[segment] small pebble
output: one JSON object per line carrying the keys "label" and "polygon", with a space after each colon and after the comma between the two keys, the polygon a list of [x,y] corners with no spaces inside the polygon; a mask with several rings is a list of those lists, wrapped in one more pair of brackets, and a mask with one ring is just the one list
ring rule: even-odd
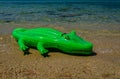
{"label": "small pebble", "polygon": [[3,46],[7,46],[4,44],[0,44],[0,46],[5,47]]}
{"label": "small pebble", "polygon": [[3,40],[3,37],[0,37],[0,40]]}
{"label": "small pebble", "polygon": [[100,51],[102,53],[111,53],[112,51],[112,49],[98,49],[98,51]]}
{"label": "small pebble", "polygon": [[5,50],[0,50],[0,52],[5,52]]}

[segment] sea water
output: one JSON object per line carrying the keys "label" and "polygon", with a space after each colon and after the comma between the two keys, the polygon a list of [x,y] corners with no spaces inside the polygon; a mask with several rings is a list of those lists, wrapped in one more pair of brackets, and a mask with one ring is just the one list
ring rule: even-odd
{"label": "sea water", "polygon": [[87,29],[103,29],[116,30],[120,30],[120,3],[118,2],[0,2],[0,23],[9,23],[13,22],[18,23],[36,23],[51,24],[62,25],[67,27]]}

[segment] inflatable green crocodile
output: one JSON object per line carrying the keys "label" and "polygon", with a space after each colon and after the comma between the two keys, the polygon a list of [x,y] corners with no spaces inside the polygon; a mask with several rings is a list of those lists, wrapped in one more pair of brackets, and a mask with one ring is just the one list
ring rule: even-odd
{"label": "inflatable green crocodile", "polygon": [[93,44],[85,40],[77,35],[75,31],[71,31],[70,33],[63,33],[57,30],[50,28],[37,28],[29,29],[21,28],[17,28],[13,30],[12,35],[18,42],[18,44],[21,50],[24,51],[28,49],[29,47],[33,47],[38,49],[40,51],[41,55],[46,56],[47,56],[48,52],[47,48],[56,48],[63,51],[64,52],[70,54],[74,54],[79,55],[77,54],[84,55],[90,55],[92,54]]}

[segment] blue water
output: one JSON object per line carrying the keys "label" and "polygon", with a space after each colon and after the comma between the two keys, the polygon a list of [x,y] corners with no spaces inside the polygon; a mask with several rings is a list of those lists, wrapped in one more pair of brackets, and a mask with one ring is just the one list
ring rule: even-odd
{"label": "blue water", "polygon": [[46,23],[57,23],[61,24],[64,23],[68,23],[72,25],[73,24],[96,24],[94,23],[101,24],[109,24],[107,23],[115,24],[119,25],[120,23],[120,3],[116,2],[0,2],[0,23],[6,22],[7,23],[14,22],[18,23],[17,22],[37,23],[41,23],[39,22]]}

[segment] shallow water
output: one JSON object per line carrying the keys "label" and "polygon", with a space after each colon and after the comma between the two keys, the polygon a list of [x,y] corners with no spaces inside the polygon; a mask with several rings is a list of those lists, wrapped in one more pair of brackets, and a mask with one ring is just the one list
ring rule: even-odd
{"label": "shallow water", "polygon": [[47,3],[37,2],[1,2],[0,5],[0,23],[9,23],[13,22],[18,23],[35,23],[52,24],[58,24],[64,26],[75,28],[89,29],[93,30],[100,29],[117,30],[120,30],[120,25],[119,27],[120,21],[120,3],[104,2],[68,2],[60,2]]}

